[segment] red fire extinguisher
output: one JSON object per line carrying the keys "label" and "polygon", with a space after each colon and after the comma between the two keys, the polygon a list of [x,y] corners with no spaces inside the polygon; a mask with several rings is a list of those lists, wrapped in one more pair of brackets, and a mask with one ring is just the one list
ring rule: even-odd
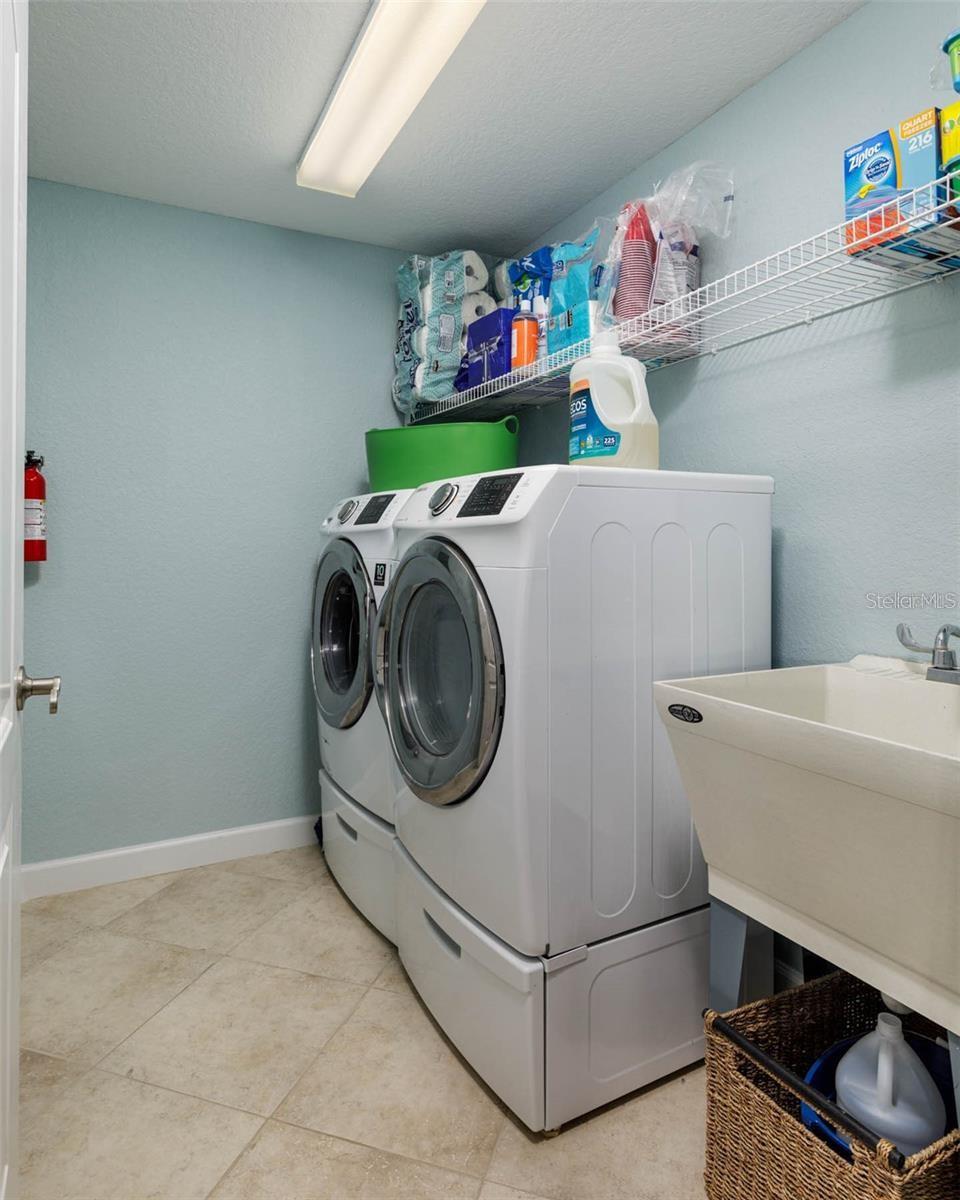
{"label": "red fire extinguisher", "polygon": [[44,462],[43,457],[37,455],[35,451],[28,450],[26,454],[24,482],[24,562],[46,561],[46,482],[40,470]]}

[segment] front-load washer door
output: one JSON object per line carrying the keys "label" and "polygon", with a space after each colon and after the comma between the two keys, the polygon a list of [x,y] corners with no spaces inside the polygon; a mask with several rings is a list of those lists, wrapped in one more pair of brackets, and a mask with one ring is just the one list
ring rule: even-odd
{"label": "front-load washer door", "polygon": [[373,590],[361,557],[354,545],[345,539],[338,539],[331,542],[321,557],[315,582],[311,663],[314,691],[320,715],[326,724],[337,729],[345,729],[355,724],[364,712],[372,687],[369,654],[370,621],[375,604]]}
{"label": "front-load washer door", "polygon": [[495,619],[482,584],[462,552],[442,539],[428,538],[416,544],[402,559],[382,609],[379,633],[384,709],[392,747],[404,780],[416,796],[437,806],[460,802],[478,787],[494,759],[502,728],[505,688],[503,656]]}

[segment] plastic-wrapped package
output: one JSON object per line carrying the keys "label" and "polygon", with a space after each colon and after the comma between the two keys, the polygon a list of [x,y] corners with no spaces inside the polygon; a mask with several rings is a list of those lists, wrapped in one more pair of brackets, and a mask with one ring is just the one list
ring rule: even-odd
{"label": "plastic-wrapped package", "polygon": [[551,353],[589,337],[591,331],[589,313],[590,288],[594,251],[599,235],[599,226],[594,226],[581,240],[559,243],[552,248],[552,274],[549,301],[549,317],[547,326],[548,350]]}
{"label": "plastic-wrapped package", "polygon": [[417,400],[417,376],[421,358],[417,351],[417,332],[423,326],[424,320],[421,304],[422,277],[427,270],[428,259],[415,255],[403,262],[396,273],[399,302],[396,338],[394,354],[395,374],[392,389],[393,400],[397,409],[406,417],[411,416]]}
{"label": "plastic-wrapped package", "polygon": [[473,319],[496,308],[495,301],[480,289],[488,281],[487,269],[475,251],[455,250],[439,256],[429,257],[414,255],[403,263],[396,274],[400,302],[395,353],[394,404],[409,419],[418,401],[440,399],[452,393],[461,361],[465,329]]}
{"label": "plastic-wrapped package", "polygon": [[508,263],[507,268],[511,286],[513,304],[516,309],[524,299],[530,301],[532,306],[534,299],[541,296],[547,298],[550,293],[553,265],[552,246],[543,246],[527,255]]}
{"label": "plastic-wrapped package", "polygon": [[663,224],[672,221],[692,225],[699,233],[708,232],[720,238],[729,236],[733,215],[734,188],[732,172],[729,168],[708,162],[699,161],[673,172],[668,178],[657,185],[649,203],[653,216]]}
{"label": "plastic-wrapped package", "polygon": [[547,327],[547,350],[553,353],[588,338],[594,331],[597,321],[597,303],[607,269],[608,248],[614,232],[614,221],[609,218],[600,218],[584,236],[571,242],[563,242],[552,247],[552,270]]}
{"label": "plastic-wrapped package", "polygon": [[492,281],[492,291],[501,306],[514,306],[513,286],[510,276],[510,269],[515,260],[503,259],[496,263],[491,273]]}
{"label": "plastic-wrapped package", "polygon": [[[617,218],[616,229],[610,241],[598,293],[600,322],[604,325],[626,320],[695,291],[700,285],[700,234],[707,232],[724,239],[729,234],[733,210],[733,181],[730,169],[700,161],[675,172],[657,186],[652,197],[635,200],[624,206]],[[686,320],[682,325],[660,326],[652,336],[656,344],[669,348],[690,343],[696,336],[696,328]]]}

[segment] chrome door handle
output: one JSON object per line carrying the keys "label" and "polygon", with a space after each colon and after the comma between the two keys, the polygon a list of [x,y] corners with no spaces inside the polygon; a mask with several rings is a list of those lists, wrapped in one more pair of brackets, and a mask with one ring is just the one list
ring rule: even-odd
{"label": "chrome door handle", "polygon": [[386,656],[386,631],[382,624],[378,623],[375,628],[374,641],[374,678],[376,686],[381,689],[385,686]]}
{"label": "chrome door handle", "polygon": [[45,695],[49,697],[49,711],[52,716],[58,712],[59,697],[61,686],[61,676],[34,679],[26,675],[22,665],[18,670],[15,677],[16,705],[18,712],[23,710],[26,700],[34,696]]}

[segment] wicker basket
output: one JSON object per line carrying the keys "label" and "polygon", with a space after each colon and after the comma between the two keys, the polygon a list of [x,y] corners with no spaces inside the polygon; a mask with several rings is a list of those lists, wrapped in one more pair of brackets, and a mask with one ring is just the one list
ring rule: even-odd
{"label": "wicker basket", "polygon": [[[706,1193],[710,1200],[960,1200],[960,1131],[955,1130],[906,1162],[888,1141],[878,1141],[826,1101],[811,1104],[825,1120],[842,1129],[851,1144],[852,1161],[846,1161],[800,1121],[800,1097],[810,1104],[812,1097],[801,1080],[812,1062],[829,1046],[847,1036],[870,1031],[883,1007],[879,993],[849,976],[838,973],[736,1010],[722,1019],[711,1011],[706,1017],[707,1116]],[[920,1017],[905,1018],[905,1028],[928,1034],[937,1031]]]}

